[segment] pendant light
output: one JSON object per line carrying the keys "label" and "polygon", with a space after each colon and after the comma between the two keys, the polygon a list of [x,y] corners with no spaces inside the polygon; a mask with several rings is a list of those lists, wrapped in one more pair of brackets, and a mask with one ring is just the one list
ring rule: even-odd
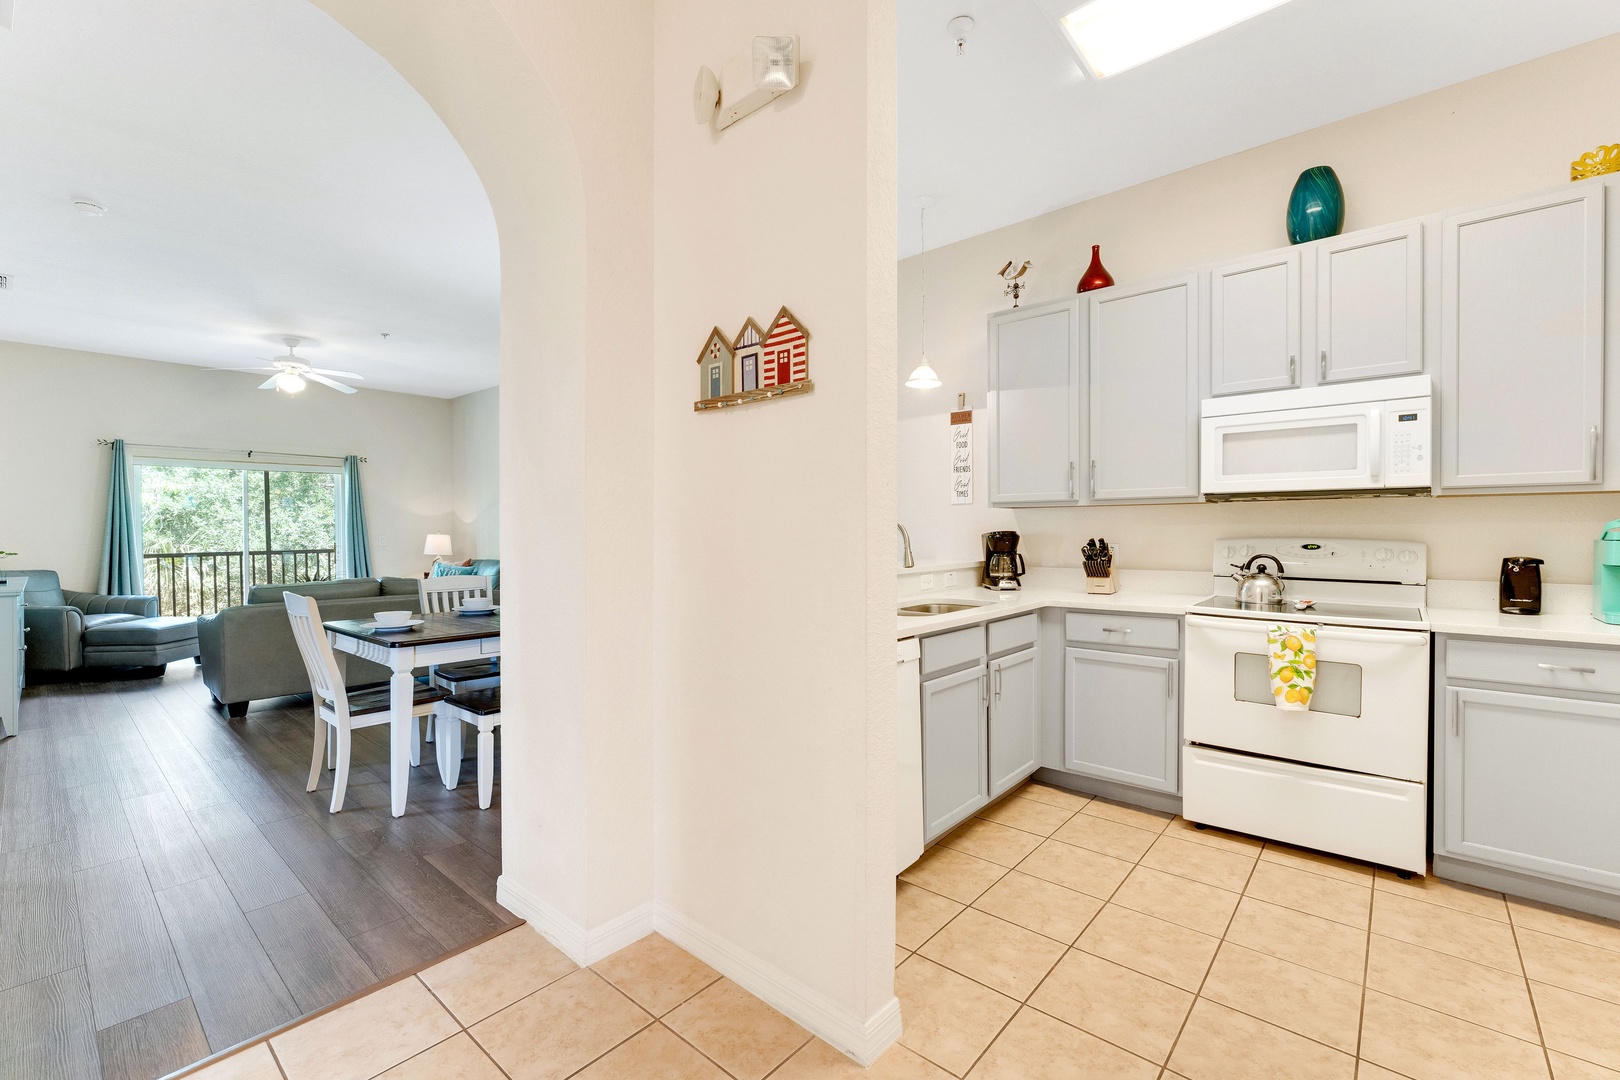
{"label": "pendant light", "polygon": [[905,386],[915,389],[933,389],[941,386],[941,380],[929,364],[926,355],[926,209],[933,201],[931,197],[923,196],[918,199],[920,210],[920,237],[922,248],[921,281],[921,313],[919,343],[919,363],[908,376]]}

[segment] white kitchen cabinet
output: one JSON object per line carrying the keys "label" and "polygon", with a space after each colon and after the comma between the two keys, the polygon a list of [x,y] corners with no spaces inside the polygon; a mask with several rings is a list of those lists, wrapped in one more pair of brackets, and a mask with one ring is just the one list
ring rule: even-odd
{"label": "white kitchen cabinet", "polygon": [[1436,853],[1620,893],[1620,788],[1614,781],[1620,769],[1620,704],[1472,688],[1447,688],[1445,713],[1436,724],[1441,759],[1435,765],[1442,789],[1437,794]]}
{"label": "white kitchen cabinet", "polygon": [[1069,504],[1079,501],[1081,306],[1078,297],[991,315],[988,348],[989,406],[990,504],[1003,506]]}
{"label": "white kitchen cabinet", "polygon": [[896,875],[901,872],[922,856],[925,843],[920,682],[920,651],[917,639],[908,638],[897,641],[896,811],[895,827]]}
{"label": "white kitchen cabinet", "polygon": [[1038,652],[1033,646],[991,661],[989,665],[990,695],[988,725],[990,798],[998,797],[1032,774],[1039,766],[1040,698]]}
{"label": "white kitchen cabinet", "polygon": [[1604,186],[1590,183],[1481,210],[1449,215],[1443,219],[1439,438],[1443,490],[1598,488],[1603,478],[1604,318]]}
{"label": "white kitchen cabinet", "polygon": [[990,798],[987,725],[986,721],[987,675],[983,659],[963,670],[923,681],[921,692],[925,840],[932,841],[987,804]]}
{"label": "white kitchen cabinet", "polygon": [[1191,275],[1139,286],[1109,288],[1090,295],[1086,304],[1089,333],[1089,417],[1088,500],[1095,502],[1199,498],[1198,441],[1199,276]]}
{"label": "white kitchen cabinet", "polygon": [[1301,251],[1295,247],[1218,266],[1211,271],[1210,394],[1215,396],[1300,386],[1301,338]]}
{"label": "white kitchen cabinet", "polygon": [[1315,382],[1319,384],[1421,373],[1424,369],[1423,346],[1423,223],[1412,223],[1329,238],[1310,245],[1315,267]]}
{"label": "white kitchen cabinet", "polygon": [[1179,790],[1179,696],[1178,661],[1167,657],[1069,647],[1065,651],[1065,702],[1064,767],[1067,771],[1172,794]]}
{"label": "white kitchen cabinet", "polygon": [[14,575],[8,578],[0,575],[0,738],[17,734],[21,695],[25,674],[24,656],[26,633],[24,624],[22,595],[27,578]]}

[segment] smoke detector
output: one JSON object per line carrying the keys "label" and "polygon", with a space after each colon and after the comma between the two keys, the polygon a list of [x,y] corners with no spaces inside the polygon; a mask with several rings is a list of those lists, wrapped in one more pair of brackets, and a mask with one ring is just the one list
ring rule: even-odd
{"label": "smoke detector", "polygon": [[967,41],[976,26],[975,21],[970,15],[960,15],[951,19],[947,25],[947,30],[956,47],[957,55],[964,55]]}
{"label": "smoke detector", "polygon": [[89,199],[80,198],[73,200],[73,206],[81,215],[93,217],[103,216],[106,212],[106,206]]}

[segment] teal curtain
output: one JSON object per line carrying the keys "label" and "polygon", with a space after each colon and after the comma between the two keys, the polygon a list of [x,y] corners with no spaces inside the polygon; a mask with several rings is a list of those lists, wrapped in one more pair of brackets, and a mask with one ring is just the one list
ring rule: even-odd
{"label": "teal curtain", "polygon": [[360,482],[358,456],[350,455],[345,458],[343,471],[345,508],[343,518],[344,534],[342,538],[343,565],[341,576],[348,578],[370,577],[372,573],[369,555],[369,547]]}
{"label": "teal curtain", "polygon": [[98,589],[101,593],[109,595],[142,595],[144,588],[139,530],[136,523],[136,508],[130,493],[128,466],[124,440],[115,440],[112,444],[112,455],[105,532],[100,565]]}

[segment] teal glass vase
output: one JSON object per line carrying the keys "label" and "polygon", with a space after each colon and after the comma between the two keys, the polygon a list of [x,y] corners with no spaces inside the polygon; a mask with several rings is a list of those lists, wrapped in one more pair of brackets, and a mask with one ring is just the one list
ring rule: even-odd
{"label": "teal glass vase", "polygon": [[1292,191],[1287,208],[1286,227],[1291,244],[1300,244],[1336,235],[1342,231],[1345,215],[1345,202],[1343,188],[1334,170],[1328,166],[1314,166],[1301,173]]}

